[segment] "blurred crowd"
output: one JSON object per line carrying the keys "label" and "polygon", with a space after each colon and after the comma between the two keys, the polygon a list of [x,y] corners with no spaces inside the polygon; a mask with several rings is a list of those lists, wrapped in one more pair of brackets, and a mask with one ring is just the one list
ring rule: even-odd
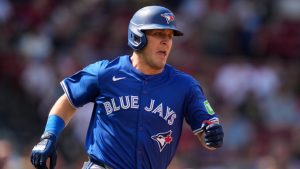
{"label": "blurred crowd", "polygon": [[[119,55],[128,54],[132,52],[127,45],[127,29],[129,20],[135,11],[145,5],[162,5],[169,8],[175,13],[178,27],[185,33],[184,37],[174,38],[174,48],[169,59],[169,63],[181,70],[191,74],[200,82],[210,103],[219,116],[225,131],[224,147],[213,152],[203,149],[188,125],[184,125],[182,136],[176,155],[169,169],[193,168],[198,169],[300,169],[300,163],[300,74],[300,0],[105,0],[0,0],[0,169],[32,169],[29,158],[32,147],[37,143],[43,131],[49,110],[56,100],[63,92],[59,84],[62,79],[93,62],[102,59],[112,59]],[[58,161],[57,168],[62,169],[81,168],[83,161],[87,160],[83,147],[86,129],[90,116],[92,103],[81,108],[62,134],[58,144]]]}

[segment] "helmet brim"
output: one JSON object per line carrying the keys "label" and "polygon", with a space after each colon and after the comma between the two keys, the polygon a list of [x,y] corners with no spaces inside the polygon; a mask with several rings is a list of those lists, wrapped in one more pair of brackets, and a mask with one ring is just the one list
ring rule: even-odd
{"label": "helmet brim", "polygon": [[149,24],[151,25],[147,25],[139,26],[139,30],[142,31],[148,30],[159,29],[164,29],[173,30],[174,32],[174,36],[183,36],[184,34],[183,32],[179,31],[176,27],[170,26],[166,26],[155,24]]}

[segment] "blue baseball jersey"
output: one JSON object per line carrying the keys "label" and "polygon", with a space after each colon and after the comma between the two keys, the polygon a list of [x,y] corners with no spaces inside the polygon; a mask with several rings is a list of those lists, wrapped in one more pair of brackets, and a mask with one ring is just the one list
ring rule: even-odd
{"label": "blue baseball jersey", "polygon": [[130,56],[126,55],[119,57],[112,61],[103,60],[90,65],[73,75],[64,79],[61,84],[71,104],[76,108],[90,102],[94,102],[94,107],[87,134],[85,147],[89,156],[115,169],[165,169],[169,164],[176,151],[181,133],[184,118],[190,126],[194,133],[200,132],[203,120],[218,120],[217,116],[211,108],[198,82],[190,76],[178,70],[167,64],[162,73],[155,75],[145,75],[133,67],[130,60]]}

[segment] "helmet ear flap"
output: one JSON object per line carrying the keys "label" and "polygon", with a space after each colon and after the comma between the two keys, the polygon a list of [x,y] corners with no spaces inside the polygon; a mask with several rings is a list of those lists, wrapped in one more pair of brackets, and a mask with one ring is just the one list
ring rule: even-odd
{"label": "helmet ear flap", "polygon": [[145,33],[141,32],[143,31],[138,31],[138,30],[131,27],[129,27],[128,36],[128,44],[131,48],[135,50],[139,50],[143,48],[146,45],[147,41]]}

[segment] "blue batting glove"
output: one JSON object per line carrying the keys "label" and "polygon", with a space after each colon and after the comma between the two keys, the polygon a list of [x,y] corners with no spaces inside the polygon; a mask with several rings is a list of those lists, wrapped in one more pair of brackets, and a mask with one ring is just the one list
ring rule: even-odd
{"label": "blue batting glove", "polygon": [[48,169],[46,163],[48,158],[50,158],[50,169],[54,169],[55,168],[57,155],[56,152],[56,145],[55,147],[56,141],[56,137],[54,134],[47,132],[42,135],[41,140],[37,145],[36,144],[32,150],[31,157],[31,163],[38,169]]}
{"label": "blue batting glove", "polygon": [[208,125],[204,127],[205,137],[204,137],[206,145],[209,147],[217,148],[221,147],[223,143],[223,139],[224,135],[222,126],[220,124],[216,124],[212,123],[213,124],[208,124]]}

